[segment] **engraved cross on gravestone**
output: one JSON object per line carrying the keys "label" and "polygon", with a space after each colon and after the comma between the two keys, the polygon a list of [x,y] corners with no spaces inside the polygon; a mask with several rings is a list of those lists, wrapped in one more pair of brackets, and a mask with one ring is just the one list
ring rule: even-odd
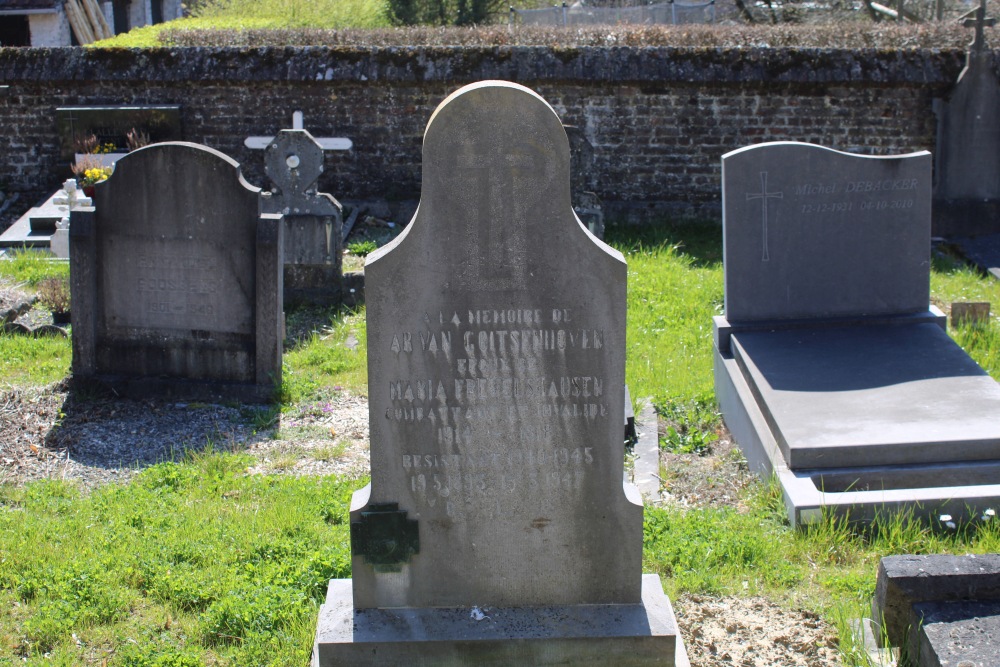
{"label": "engraved cross on gravestone", "polygon": [[760,199],[762,204],[762,261],[769,261],[768,242],[768,199],[774,198],[779,199],[783,198],[783,192],[771,193],[767,191],[767,171],[760,172],[761,186],[761,192],[756,194],[747,193],[746,196],[747,201]]}

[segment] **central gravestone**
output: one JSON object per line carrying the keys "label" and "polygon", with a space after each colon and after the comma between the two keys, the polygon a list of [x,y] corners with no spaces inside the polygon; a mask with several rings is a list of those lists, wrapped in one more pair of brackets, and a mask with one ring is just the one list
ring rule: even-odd
{"label": "central gravestone", "polygon": [[435,110],[424,136],[422,199],[412,222],[396,241],[370,256],[366,264],[372,483],[356,494],[351,511],[352,581],[334,581],[321,613],[315,658],[318,665],[359,664],[377,655],[383,665],[410,655],[409,664],[531,663],[582,664],[614,658],[624,664],[675,664],[676,624],[656,575],[642,576],[642,506],[636,489],[623,487],[623,437],[626,266],[620,254],[594,238],[578,221],[570,204],[568,140],[558,118],[546,102],[525,87],[489,81],[460,89]]}

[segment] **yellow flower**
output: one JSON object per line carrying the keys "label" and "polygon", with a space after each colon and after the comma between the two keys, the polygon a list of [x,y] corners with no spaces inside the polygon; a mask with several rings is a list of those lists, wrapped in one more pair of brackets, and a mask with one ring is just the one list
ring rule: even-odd
{"label": "yellow flower", "polygon": [[106,180],[111,175],[112,171],[112,167],[93,167],[85,170],[83,174],[82,185],[87,186]]}

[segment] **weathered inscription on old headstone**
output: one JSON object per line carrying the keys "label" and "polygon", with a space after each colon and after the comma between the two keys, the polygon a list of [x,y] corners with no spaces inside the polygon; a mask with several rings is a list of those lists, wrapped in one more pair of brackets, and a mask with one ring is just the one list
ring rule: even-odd
{"label": "weathered inscription on old headstone", "polygon": [[259,214],[259,190],[248,185],[239,174],[239,165],[220,153],[196,144],[167,143],[136,150],[118,162],[111,178],[97,186],[94,198],[96,210],[74,211],[70,228],[74,310],[74,370],[77,375],[122,378],[124,382],[155,384],[152,379],[173,379],[191,390],[209,395],[264,399],[280,379],[281,311],[281,243],[280,216]]}
{"label": "weathered inscription on old headstone", "polygon": [[[568,143],[557,116],[541,98],[521,86],[493,83],[467,87],[438,107],[424,139],[422,200],[412,223],[395,242],[370,257],[366,265],[372,453],[372,479],[367,507],[392,505],[420,526],[418,550],[391,565],[379,564],[375,548],[355,552],[353,572],[356,607],[579,604],[639,601],[641,554],[641,505],[623,492],[621,415],[623,411],[626,267],[620,254],[596,240],[576,220],[569,200]],[[363,511],[355,507],[351,520],[364,523]]]}
{"label": "weathered inscription on old headstone", "polygon": [[734,151],[723,157],[723,176],[726,315],[730,322],[774,319],[895,314],[926,311],[929,297],[927,274],[929,263],[930,157],[928,153],[891,157],[861,157],[818,146],[789,142],[776,142]]}

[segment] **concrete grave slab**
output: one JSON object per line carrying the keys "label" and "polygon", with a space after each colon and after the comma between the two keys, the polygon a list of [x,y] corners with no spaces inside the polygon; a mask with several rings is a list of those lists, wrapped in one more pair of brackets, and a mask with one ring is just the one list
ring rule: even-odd
{"label": "concrete grave slab", "polygon": [[876,588],[872,606],[874,618],[883,623],[883,631],[892,645],[901,646],[906,640],[908,632],[913,626],[910,608],[921,602],[972,600],[1000,600],[1000,554],[964,555],[901,555],[882,558],[878,568]]}
{"label": "concrete grave slab", "polygon": [[[506,608],[476,607],[354,609],[350,580],[331,580],[326,603],[321,607],[316,649],[312,666],[371,664],[371,655],[378,655],[377,665],[581,665],[600,665],[688,667],[688,663],[672,609],[656,575],[643,575],[641,603]],[[665,636],[676,636],[676,644],[669,646],[661,639]]]}
{"label": "concrete grave slab", "polygon": [[797,470],[866,465],[897,465],[996,459],[1000,438],[1000,386],[935,324],[919,324],[910,326],[852,327],[742,333],[733,335],[733,354],[761,409],[789,467]]}
{"label": "concrete grave slab", "polygon": [[200,144],[178,143],[157,144],[131,152],[119,161],[111,178],[95,186],[95,208],[72,211],[70,255],[73,308],[73,378],[92,378],[113,386],[118,392],[135,395],[164,395],[196,399],[269,401],[280,380],[283,315],[281,289],[281,216],[260,213],[260,191],[243,181],[237,162]]}
{"label": "concrete grave slab", "polygon": [[714,320],[716,393],[727,424],[755,471],[779,476],[793,524],[817,520],[824,506],[859,521],[871,521],[881,512],[905,508],[931,515],[944,511],[962,518],[997,502],[1000,486],[994,474],[1000,462],[1000,387],[944,333],[944,316],[929,304],[930,236],[930,155],[923,153],[893,158],[872,158],[845,154],[818,146],[780,142],[741,149],[723,156],[725,296],[725,315]]}
{"label": "concrete grave slab", "polygon": [[[320,665],[368,663],[407,650],[409,664],[501,664],[521,660],[543,664],[598,664],[617,654],[628,664],[682,664],[680,645],[657,578],[642,576],[642,501],[635,487],[623,484],[623,441],[626,265],[621,255],[592,236],[577,219],[570,202],[569,145],[558,116],[544,100],[526,88],[504,81],[469,85],[448,97],[433,114],[424,136],[421,203],[403,234],[368,257],[366,264],[372,478],[369,486],[356,493],[351,506],[353,615],[346,606],[345,583],[334,586],[322,611],[315,661]],[[469,624],[478,613],[490,616],[490,623]]]}
{"label": "concrete grave slab", "polygon": [[910,663],[916,667],[1000,667],[1000,600],[987,601],[926,602],[914,605],[912,615],[914,628],[919,628],[912,636],[912,641],[909,649]]}
{"label": "concrete grave slab", "polygon": [[64,189],[57,191],[48,197],[38,206],[31,208],[0,236],[0,247],[19,248],[19,247],[46,248],[50,247],[50,239],[57,229],[58,223],[69,215],[70,207],[90,206],[92,203],[90,199],[75,191],[69,197],[65,187],[75,187],[75,181],[69,180],[64,185]]}

